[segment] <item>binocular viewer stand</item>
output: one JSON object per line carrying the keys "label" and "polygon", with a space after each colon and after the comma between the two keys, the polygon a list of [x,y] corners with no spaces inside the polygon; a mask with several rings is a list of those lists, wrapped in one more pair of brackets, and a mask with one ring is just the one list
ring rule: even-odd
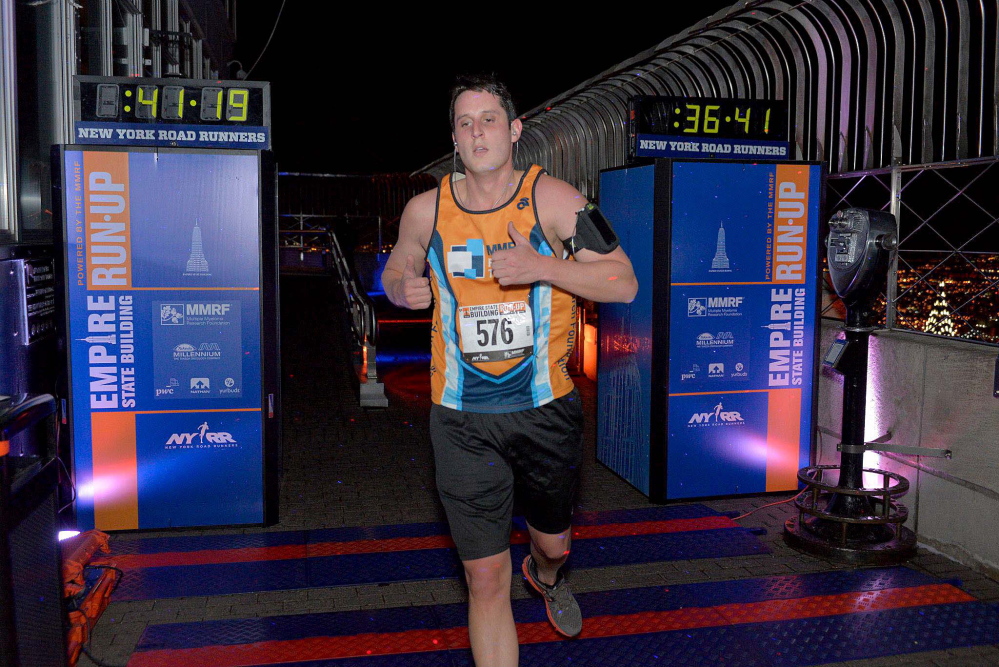
{"label": "binocular viewer stand", "polygon": [[[843,375],[842,441],[837,448],[841,455],[840,465],[817,465],[800,469],[797,476],[806,489],[794,499],[799,516],[786,520],[783,539],[792,548],[821,557],[858,564],[887,565],[902,562],[915,554],[915,534],[902,525],[908,517],[908,509],[898,501],[909,489],[908,480],[897,473],[862,466],[865,451],[951,457],[948,450],[885,444],[891,437],[890,432],[869,443],[864,439],[869,340],[872,330],[873,308],[880,286],[879,278],[886,276],[889,255],[896,245],[894,217],[884,212],[859,209],[846,209],[835,214],[829,222],[830,232],[826,242],[829,271],[835,289],[847,307],[845,338],[835,341],[825,356],[824,363]],[[874,483],[865,487],[865,476]]]}

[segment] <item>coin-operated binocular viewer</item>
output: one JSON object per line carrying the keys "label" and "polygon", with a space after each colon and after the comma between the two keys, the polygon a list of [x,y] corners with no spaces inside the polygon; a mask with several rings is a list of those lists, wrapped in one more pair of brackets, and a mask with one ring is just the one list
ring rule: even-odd
{"label": "coin-operated binocular viewer", "polygon": [[[897,247],[895,216],[884,212],[860,209],[846,209],[835,213],[829,222],[830,231],[826,241],[828,266],[833,286],[846,306],[845,338],[834,341],[823,362],[844,376],[841,457],[840,465],[818,465],[800,469],[798,478],[807,488],[794,502],[800,514],[785,523],[784,541],[794,548],[815,555],[862,564],[888,564],[900,562],[915,554],[915,534],[901,525],[907,520],[908,510],[897,500],[908,491],[909,481],[895,473],[863,466],[863,455],[867,450],[950,457],[950,451],[885,444],[892,436],[888,432],[870,443],[864,439],[869,337],[874,328],[874,306],[879,292],[884,286],[891,252]],[[865,473],[876,485],[864,487]]]}

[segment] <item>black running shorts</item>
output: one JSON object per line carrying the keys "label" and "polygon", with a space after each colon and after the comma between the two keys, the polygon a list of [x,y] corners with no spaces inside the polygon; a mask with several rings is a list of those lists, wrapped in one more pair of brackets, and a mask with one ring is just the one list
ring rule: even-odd
{"label": "black running shorts", "polygon": [[509,549],[515,483],[528,524],[543,533],[558,534],[570,527],[574,497],[578,487],[582,452],[582,406],[578,391],[574,391],[539,408],[507,413],[473,413],[432,405],[430,419],[430,430],[435,456],[437,486],[461,560],[466,561],[494,555]]}

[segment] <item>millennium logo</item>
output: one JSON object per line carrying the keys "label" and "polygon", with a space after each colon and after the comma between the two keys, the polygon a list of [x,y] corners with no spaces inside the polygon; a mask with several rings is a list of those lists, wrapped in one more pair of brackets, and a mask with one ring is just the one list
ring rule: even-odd
{"label": "millennium logo", "polygon": [[697,348],[729,348],[734,346],[734,339],[731,332],[717,332],[717,334],[712,334],[708,332],[704,332],[697,336],[695,344]]}
{"label": "millennium logo", "polygon": [[185,276],[210,276],[209,266],[204,254],[201,231],[198,223],[196,223],[192,233],[191,247],[189,259],[187,260]]}
{"label": "millennium logo", "polygon": [[221,350],[218,343],[201,343],[196,349],[193,345],[186,343],[177,344],[173,349],[173,359],[177,361],[188,361],[217,360],[221,358]]}

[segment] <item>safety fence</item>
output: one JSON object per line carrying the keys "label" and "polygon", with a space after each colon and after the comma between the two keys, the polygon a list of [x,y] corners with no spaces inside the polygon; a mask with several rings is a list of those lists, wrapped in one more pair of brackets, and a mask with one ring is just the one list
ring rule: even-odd
{"label": "safety fence", "polygon": [[[999,151],[999,4],[994,0],[812,0],[803,1],[743,0],[524,114],[517,166],[539,163],[555,176],[576,185],[587,198],[598,199],[599,171],[627,164],[630,99],[640,95],[653,95],[784,100],[788,106],[793,158],[821,162],[829,175],[828,214],[848,204],[893,211],[899,220],[901,245],[885,299],[886,326],[999,343],[990,313],[995,313],[999,257],[996,155]],[[450,153],[420,170],[438,179],[453,168]]]}

